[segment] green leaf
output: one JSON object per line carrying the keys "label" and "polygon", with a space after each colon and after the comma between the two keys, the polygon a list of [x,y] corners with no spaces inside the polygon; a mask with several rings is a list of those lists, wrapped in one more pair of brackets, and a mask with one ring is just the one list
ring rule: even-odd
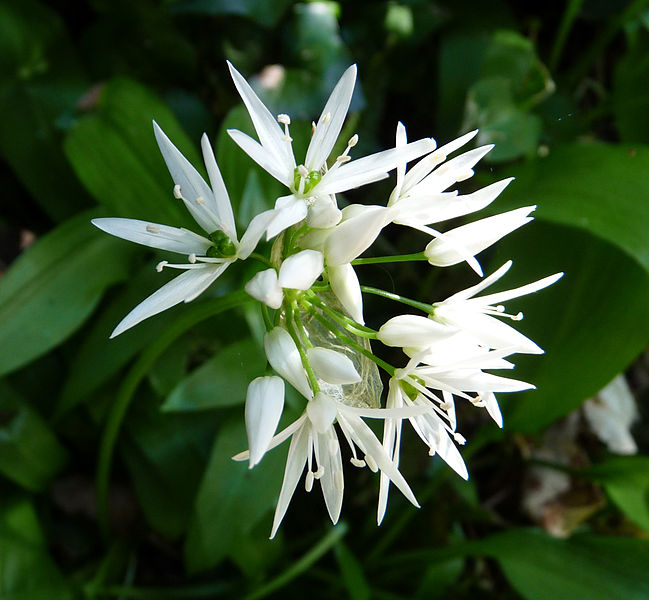
{"label": "green leaf", "polygon": [[586,470],[583,475],[603,485],[611,500],[633,521],[640,526],[649,531],[649,457],[638,455],[613,457]]}
{"label": "green leaf", "polygon": [[493,266],[500,266],[509,258],[514,258],[514,266],[501,283],[509,289],[559,271],[565,271],[564,277],[550,288],[507,303],[507,311],[514,313],[523,309],[526,318],[515,326],[546,350],[543,356],[518,355],[516,359],[515,377],[533,383],[538,389],[529,392],[497,395],[504,412],[506,429],[529,432],[537,431],[576,408],[586,399],[594,395],[630,364],[649,342],[649,279],[645,271],[625,254],[613,246],[578,229],[539,222],[535,222],[509,236],[499,244]]}
{"label": "green leaf", "polygon": [[253,20],[266,27],[270,27],[276,24],[290,4],[290,0],[239,0],[235,2],[228,0],[181,0],[174,3],[172,7],[173,12],[181,14],[214,15],[239,15]]}
{"label": "green leaf", "polygon": [[62,19],[51,9],[39,3],[28,0],[16,0],[0,3],[0,110],[3,116],[3,124],[0,130],[0,151],[18,177],[46,214],[57,222],[71,216],[85,205],[81,188],[61,151],[60,125],[84,91],[86,84],[70,46]]}
{"label": "green leaf", "polygon": [[257,468],[249,470],[246,463],[232,461],[231,457],[248,447],[242,418],[226,423],[221,429],[213,448],[210,460],[197,496],[194,514],[185,545],[185,558],[188,569],[192,572],[208,569],[217,564],[231,552],[231,548],[240,546],[239,540],[248,536],[255,525],[273,506],[279,492],[285,453],[277,450],[269,452]]}
{"label": "green leaf", "polygon": [[343,580],[345,586],[351,600],[369,600],[371,597],[371,590],[363,571],[362,565],[345,544],[341,540],[334,548],[334,552]]}
{"label": "green leaf", "polygon": [[57,346],[76,330],[93,311],[106,288],[127,276],[131,246],[104,234],[91,225],[89,215],[82,214],[60,226],[39,240],[16,260],[0,281],[0,321],[3,325],[0,331],[0,374],[5,374],[26,364]]}
{"label": "green leaf", "polygon": [[49,555],[46,542],[37,519],[36,513],[30,502],[20,499],[5,498],[0,501],[0,596],[5,600],[50,600],[54,598],[62,600],[70,600],[72,596],[70,589]]}
{"label": "green leaf", "polygon": [[227,346],[193,372],[178,385],[167,398],[162,408],[163,411],[191,411],[239,405],[245,401],[247,387],[251,380],[263,374],[266,364],[266,357],[257,343],[249,339],[245,339]]}
{"label": "green leaf", "polygon": [[0,473],[31,491],[42,491],[66,463],[67,453],[40,415],[12,390],[5,381],[0,381]]}
{"label": "green leaf", "polygon": [[516,206],[538,204],[538,208],[534,215],[537,219],[581,228],[611,243],[624,251],[649,271],[649,212],[646,207],[649,196],[649,146],[615,146],[603,144],[570,144],[553,148],[548,157],[531,161],[517,168],[510,169],[508,174],[516,177],[516,181],[497,204],[499,211],[505,206]]}
{"label": "green leaf", "polygon": [[151,123],[154,119],[191,163],[202,173],[202,163],[195,148],[187,138],[169,109],[146,88],[129,79],[114,79],[107,83],[100,93],[95,113],[80,120],[65,139],[65,151],[79,178],[96,200],[110,209],[112,215],[153,221],[175,226],[197,227],[183,206],[172,194],[173,182],[167,170],[155,140]]}
{"label": "green leaf", "polygon": [[610,600],[615,597],[627,600],[644,600],[649,594],[649,572],[646,567],[649,560],[649,541],[630,538],[579,535],[567,540],[553,538],[537,530],[515,529],[485,539],[476,543],[476,547],[499,562],[508,580],[521,596],[527,600],[555,600],[559,599],[582,600]]}

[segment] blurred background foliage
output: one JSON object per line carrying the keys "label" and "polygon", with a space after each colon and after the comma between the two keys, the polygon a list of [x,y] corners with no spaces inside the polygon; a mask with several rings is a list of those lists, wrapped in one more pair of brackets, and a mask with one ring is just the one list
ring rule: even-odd
{"label": "blurred background foliage", "polygon": [[[649,339],[649,2],[642,0],[568,0],[557,2],[388,0],[295,3],[290,0],[1,0],[0,5],[0,377],[0,596],[8,600],[243,598],[380,598],[637,600],[649,598],[649,410],[649,362],[645,353]],[[170,310],[109,342],[110,331],[125,313],[161,284],[153,252],[110,237],[90,227],[91,216],[134,217],[179,226],[188,224],[153,138],[150,120],[155,119],[194,164],[199,165],[198,140],[204,130],[212,140],[241,226],[277,196],[277,183],[253,164],[224,134],[228,127],[252,130],[226,70],[226,58],[248,77],[273,111],[292,114],[296,144],[305,146],[310,126],[339,75],[352,61],[359,64],[359,79],[346,132],[360,134],[359,153],[392,146],[397,120],[405,122],[411,138],[433,135],[441,144],[472,128],[480,128],[479,142],[497,144],[478,169],[474,186],[512,175],[517,179],[495,203],[494,212],[537,203],[536,221],[507,238],[483,263],[494,267],[514,258],[508,288],[560,270],[567,274],[556,286],[517,303],[527,314],[520,327],[547,350],[544,357],[519,357],[516,375],[537,385],[538,390],[501,399],[505,418],[504,431],[472,412],[459,412],[471,480],[462,482],[440,460],[429,460],[409,436],[404,441],[402,467],[423,507],[416,511],[394,492],[383,526],[375,528],[376,479],[361,471],[349,478],[342,523],[332,529],[318,494],[297,493],[276,541],[267,540],[287,448],[275,450],[252,473],[229,457],[246,447],[242,412],[247,380],[264,372],[260,317],[241,294],[225,297],[251,276],[245,264],[233,269],[196,302]],[[434,302],[473,280],[465,265],[437,271],[403,266],[360,267],[363,282]],[[376,254],[418,251],[425,240],[391,229]],[[357,202],[382,203],[390,183],[348,194]],[[629,388],[583,405],[619,374],[626,372]],[[378,300],[367,306],[368,322],[378,327],[391,309]]]}

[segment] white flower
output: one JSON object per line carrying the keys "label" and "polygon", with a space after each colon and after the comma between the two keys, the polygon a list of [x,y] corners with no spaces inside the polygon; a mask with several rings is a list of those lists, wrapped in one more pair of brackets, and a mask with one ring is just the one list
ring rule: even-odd
{"label": "white flower", "polygon": [[378,331],[377,339],[386,345],[394,347],[412,347],[420,349],[429,347],[438,342],[455,334],[457,330],[432,321],[426,317],[415,315],[399,315],[388,320]]}
{"label": "white flower", "polygon": [[513,261],[508,261],[494,273],[476,285],[454,294],[444,301],[434,304],[430,318],[440,323],[462,331],[474,337],[477,343],[490,348],[499,349],[508,348],[511,352],[539,354],[544,351],[530,339],[495,317],[506,317],[516,321],[522,319],[522,313],[512,315],[505,313],[505,307],[498,303],[538,291],[555,283],[564,273],[558,273],[518,288],[479,297],[474,296],[500,279],[511,267]]}
{"label": "white flower", "polygon": [[432,140],[426,139],[351,161],[349,153],[359,140],[357,135],[351,137],[344,152],[336,158],[335,163],[328,170],[327,160],[338,138],[350,104],[356,77],[356,65],[349,67],[342,76],[332,92],[314,129],[303,164],[296,164],[289,130],[290,116],[281,114],[275,119],[238,71],[228,62],[235,85],[249,113],[260,141],[258,142],[237,129],[228,131],[232,138],[251,158],[289,189],[290,194],[279,198],[276,203],[277,215],[267,230],[268,239],[306,218],[309,227],[320,228],[331,227],[340,221],[341,214],[336,205],[335,194],[382,179],[398,164],[412,160],[433,149]]}
{"label": "white flower", "polygon": [[250,451],[249,468],[253,468],[261,459],[265,453],[274,435],[282,413],[284,402],[284,380],[274,375],[255,378],[248,386],[245,408],[245,421],[249,447]]}
{"label": "white flower", "polygon": [[188,264],[169,264],[166,260],[159,263],[156,270],[160,271],[165,267],[180,269],[187,271],[163,286],[137,306],[120,322],[112,333],[111,338],[116,336],[145,319],[161,312],[181,302],[190,302],[208,288],[225,270],[234,261],[247,258],[251,254],[274,215],[273,211],[267,211],[254,217],[240,242],[237,238],[231,204],[207,136],[203,135],[201,142],[204,160],[211,184],[211,189],[200,175],[154,122],[154,132],[165,161],[175,183],[174,195],[182,200],[207,237],[187,230],[133,219],[115,218],[100,218],[91,220],[93,224],[104,231],[121,238],[151,247],[188,255]]}
{"label": "white flower", "polygon": [[356,274],[351,264],[344,264],[339,266],[332,266],[328,267],[329,282],[332,290],[349,316],[359,323],[364,325],[362,292]]}
{"label": "white flower", "polygon": [[252,296],[272,308],[277,309],[281,306],[283,298],[283,289],[308,290],[322,273],[324,269],[323,255],[319,251],[307,249],[290,256],[282,262],[278,275],[274,267],[257,273],[246,285],[244,290]]}
{"label": "white flower", "polygon": [[429,263],[436,266],[450,266],[465,261],[474,269],[478,275],[482,276],[482,270],[475,256],[511,232],[534,219],[528,216],[536,207],[528,206],[479,220],[456,228],[444,233],[437,232],[428,228],[421,228],[422,231],[427,230],[436,238],[427,245],[424,252]]}

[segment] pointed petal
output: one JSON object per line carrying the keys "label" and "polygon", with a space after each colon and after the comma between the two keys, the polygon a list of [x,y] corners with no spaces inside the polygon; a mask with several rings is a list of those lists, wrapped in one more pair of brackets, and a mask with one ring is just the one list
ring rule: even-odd
{"label": "pointed petal", "polygon": [[433,305],[435,307],[464,300],[471,298],[497,281],[511,268],[513,262],[509,260],[493,273],[479,282],[478,284],[461,291],[451,296],[444,302]]}
{"label": "pointed petal", "polygon": [[189,270],[170,281],[138,305],[120,322],[110,336],[112,338],[150,317],[176,305],[181,302],[186,302],[194,298],[208,287],[225,269],[229,263],[222,265],[207,265],[203,268]]}
{"label": "pointed petal", "polygon": [[321,347],[312,347],[307,350],[307,357],[316,375],[325,382],[335,385],[352,384],[362,380],[350,358],[343,354],[332,349]]}
{"label": "pointed petal", "polygon": [[[279,198],[275,209],[276,213],[275,216],[267,227],[267,239],[269,240],[289,227],[301,221],[307,216],[308,208],[304,200],[291,195]],[[279,202],[285,199],[285,202]]]}
{"label": "pointed petal", "polygon": [[268,448],[274,435],[282,413],[284,402],[284,382],[280,377],[272,376],[255,378],[248,386],[245,408],[245,421],[250,453],[249,468],[253,467],[260,462]]}
{"label": "pointed petal", "polygon": [[265,334],[264,341],[265,350],[268,361],[275,371],[295,387],[305,398],[309,399],[313,397],[313,393],[309,384],[305,370],[302,364],[298,349],[290,335],[286,330],[281,327],[275,327],[273,330]]}
{"label": "pointed petal", "polygon": [[421,181],[419,185],[428,188],[431,192],[436,193],[443,192],[457,182],[466,180],[473,175],[473,166],[495,146],[492,144],[473,149],[458,156],[441,165]]}
{"label": "pointed petal", "polygon": [[510,290],[499,292],[476,299],[474,300],[481,303],[494,304],[507,301],[511,299],[530,294],[545,288],[553,284],[563,276],[563,272],[557,273],[532,283]]}
{"label": "pointed petal", "polygon": [[269,269],[259,272],[249,281],[246,284],[244,289],[249,295],[271,308],[276,309],[280,308],[283,300],[283,293],[282,289],[278,283],[276,270],[270,267]]}
{"label": "pointed petal", "polygon": [[[406,167],[406,161],[402,160],[397,164],[396,171],[396,184],[391,194],[388,206],[389,206],[400,197],[404,182]],[[405,126],[400,122],[398,122],[396,131],[395,148],[399,149],[405,147],[407,144],[407,134]]]}
{"label": "pointed petal", "polygon": [[[217,216],[217,209],[215,200],[211,189],[198,172],[169,139],[154,120],[153,124],[155,137],[168,169],[175,184],[179,186],[186,205],[195,220],[207,233],[211,233],[220,228],[221,224]],[[197,202],[199,197],[203,200]]]}
{"label": "pointed petal", "polygon": [[491,392],[483,394],[482,399],[485,403],[485,407],[489,415],[494,421],[498,426],[499,428],[503,429],[503,418],[495,395]]}
{"label": "pointed petal", "polygon": [[280,268],[278,281],[280,286],[284,288],[303,290],[308,290],[322,273],[324,266],[324,258],[321,252],[314,250],[307,249],[290,256],[284,260]]}
{"label": "pointed petal", "polygon": [[348,111],[354,88],[357,70],[356,65],[351,65],[343,74],[332,92],[323,110],[308,148],[304,164],[309,171],[319,171],[329,156],[338,138]]}
{"label": "pointed petal", "polygon": [[286,186],[290,186],[292,182],[293,172],[282,162],[277,159],[276,155],[263,146],[258,142],[246,134],[238,130],[228,128],[227,132],[239,147],[272,176]]}
{"label": "pointed petal", "polygon": [[214,212],[218,216],[222,229],[231,240],[237,241],[236,229],[232,207],[223,179],[215,159],[213,151],[207,135],[203,134],[201,141],[201,145],[204,161],[212,189],[214,198]]}
{"label": "pointed petal", "polygon": [[351,161],[336,168],[332,167],[322,178],[321,182],[317,186],[318,193],[333,194],[356,188],[371,182],[384,178],[388,172],[403,162],[407,162],[414,159],[431,150],[434,146],[434,142],[428,137],[408,144],[401,148],[394,148]]}
{"label": "pointed petal", "polygon": [[151,247],[175,252],[188,255],[193,253],[203,255],[212,244],[210,240],[185,229],[177,228],[133,219],[117,218],[96,218],[91,221],[93,225],[110,234],[123,239]]}
{"label": "pointed petal", "polygon": [[381,231],[390,221],[390,209],[380,206],[365,206],[362,212],[349,219],[345,220],[335,227],[325,242],[325,253],[327,265],[338,266],[349,263],[365,251],[376,239]]}
{"label": "pointed petal", "polygon": [[438,428],[439,434],[439,440],[436,446],[436,450],[440,457],[459,475],[464,479],[468,481],[468,472],[466,466],[459,450],[443,428],[441,426]]}
{"label": "pointed petal", "polygon": [[246,231],[243,235],[239,247],[237,257],[243,260],[249,257],[256,247],[271,221],[276,217],[276,210],[268,210],[256,215],[251,221]]}
{"label": "pointed petal", "polygon": [[284,139],[284,133],[276,119],[261,101],[241,74],[234,67],[228,60],[230,72],[236,87],[248,111],[261,143],[275,158],[279,165],[279,169],[283,171],[286,175],[291,176],[295,165],[295,161],[290,143]]}
{"label": "pointed petal", "polygon": [[323,473],[319,480],[328,513],[333,524],[338,522],[343,502],[344,488],[344,480],[341,453],[339,442],[333,426],[330,426],[325,432],[316,434],[314,448],[318,466],[323,468]]}
{"label": "pointed petal", "polygon": [[308,208],[307,225],[312,228],[323,229],[327,229],[333,227],[339,223],[342,217],[342,211],[337,206],[332,196],[326,195],[324,196],[317,196],[313,198],[313,204]]}
{"label": "pointed petal", "polygon": [[288,507],[303,471],[307,460],[308,454],[311,450],[309,443],[309,437],[310,425],[307,419],[303,426],[298,429],[292,438],[288,453],[282,486],[280,493],[271,531],[270,539],[274,538]]}
{"label": "pointed petal", "polygon": [[388,346],[403,347],[425,348],[456,333],[457,329],[439,324],[426,317],[415,315],[399,315],[387,321],[379,330],[377,337],[382,343]]}
{"label": "pointed petal", "polygon": [[[395,419],[385,418],[384,425],[382,445],[393,464],[398,468],[400,456],[399,455],[402,424],[402,419]],[[380,483],[379,496],[377,508],[377,524],[380,525],[384,517],[387,508],[390,480],[386,474],[381,471],[380,478]],[[400,408],[404,405],[401,396],[400,387],[396,379],[392,378],[389,381],[388,395],[385,407],[389,409]]]}

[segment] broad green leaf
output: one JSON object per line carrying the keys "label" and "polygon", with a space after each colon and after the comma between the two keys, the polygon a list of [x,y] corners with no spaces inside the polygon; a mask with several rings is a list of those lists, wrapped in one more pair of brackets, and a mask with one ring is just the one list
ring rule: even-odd
{"label": "broad green leaf", "polygon": [[567,540],[553,538],[537,530],[513,529],[477,542],[474,546],[499,562],[508,580],[525,600],[555,600],[559,599],[582,600],[610,600],[615,597],[627,600],[645,600],[649,594],[649,573],[647,566],[649,559],[649,541],[640,539],[586,535],[579,535]]}
{"label": "broad green leaf", "polygon": [[525,314],[523,321],[515,323],[516,327],[540,345],[546,352],[541,356],[518,355],[513,359],[517,366],[512,376],[533,383],[538,389],[529,392],[497,395],[504,412],[506,429],[530,432],[538,430],[571,411],[597,392],[627,367],[649,342],[649,277],[639,265],[615,247],[581,230],[547,223],[535,222],[509,236],[498,245],[496,258],[492,263],[494,269],[512,257],[515,265],[500,283],[508,289],[559,271],[565,272],[564,277],[551,287],[532,295],[508,302],[506,308],[512,315],[521,309]]}
{"label": "broad green leaf", "polygon": [[60,126],[66,114],[70,112],[85,90],[86,84],[69,43],[62,19],[52,10],[42,4],[28,0],[12,0],[0,3],[0,110],[3,116],[3,124],[0,128],[0,151],[18,177],[46,214],[56,221],[64,220],[86,205],[82,190],[62,154]]}
{"label": "broad green leaf", "polygon": [[[228,555],[234,546],[240,547],[240,538],[251,535],[251,530],[274,505],[280,488],[285,452],[277,449],[269,452],[255,469],[249,471],[247,463],[232,461],[231,457],[246,448],[247,444],[243,420],[239,418],[235,421],[226,423],[220,430],[196,500],[194,514],[185,545],[185,557],[187,568],[192,572],[204,570],[217,564]],[[271,529],[268,521],[268,534]]]}
{"label": "broad green leaf", "polygon": [[638,455],[613,457],[589,468],[582,474],[588,478],[598,482],[603,486],[613,502],[632,520],[640,526],[649,531],[649,457]]}
{"label": "broad green leaf", "polygon": [[69,133],[65,141],[65,151],[79,178],[96,200],[110,209],[111,216],[137,218],[174,226],[185,226],[196,231],[197,227],[181,203],[172,196],[173,182],[166,168],[153,134],[152,120],[156,121],[174,143],[199,172],[204,173],[202,161],[197,151],[199,140],[189,141],[169,109],[145,87],[129,79],[113,79],[101,89],[95,113],[82,118]]}
{"label": "broad green leaf", "polygon": [[46,541],[37,519],[36,513],[31,503],[27,500],[4,497],[0,503],[0,596],[5,600],[71,600],[72,596],[71,591],[49,554]]}
{"label": "broad green leaf", "polygon": [[36,411],[29,406],[20,396],[13,391],[5,381],[0,381],[0,473],[30,491],[42,491],[66,463],[67,454],[47,424]]}
{"label": "broad green leaf", "polygon": [[538,208],[534,215],[537,219],[580,228],[600,237],[621,249],[649,271],[649,179],[649,146],[617,146],[593,143],[563,145],[552,149],[547,157],[531,161],[507,172],[517,179],[496,204],[498,211],[511,206],[538,204]]}
{"label": "broad green leaf", "polygon": [[265,355],[257,343],[250,339],[245,339],[227,346],[193,372],[176,387],[167,398],[162,408],[165,411],[191,411],[239,405],[245,401],[247,387],[251,380],[263,374],[266,363]]}
{"label": "broad green leaf", "polygon": [[121,448],[145,517],[153,529],[169,538],[176,538],[185,532],[191,514],[195,494],[201,479],[208,447],[217,423],[208,419],[198,419],[183,415],[171,417],[160,413],[155,401],[141,399],[132,410],[126,425],[128,437],[122,440]]}
{"label": "broad green leaf", "polygon": [[66,222],[39,240],[16,260],[0,281],[0,374],[8,373],[44,354],[63,341],[77,329],[93,311],[106,288],[127,276],[132,247],[97,230],[91,225],[89,215],[84,213]]}

